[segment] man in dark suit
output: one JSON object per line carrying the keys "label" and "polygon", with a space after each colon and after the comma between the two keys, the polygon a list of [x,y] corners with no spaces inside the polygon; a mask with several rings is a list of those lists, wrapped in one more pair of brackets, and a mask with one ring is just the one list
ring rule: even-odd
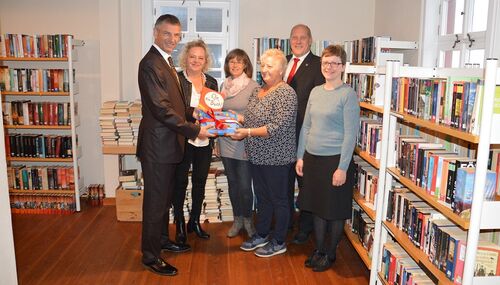
{"label": "man in dark suit", "polygon": [[[307,104],[311,90],[315,87],[326,82],[321,72],[320,57],[313,54],[310,50],[312,42],[312,36],[310,28],[303,24],[298,24],[293,27],[290,34],[290,42],[292,55],[287,56],[288,64],[284,79],[296,92],[298,99],[298,107],[296,125],[296,138],[298,143],[299,137],[305,114]],[[313,215],[309,212],[301,211],[299,218],[299,230],[292,242],[299,244],[304,243],[308,238],[313,229]],[[291,207],[291,216],[290,225],[293,226],[294,202],[295,177],[297,177],[299,188],[303,185],[301,178],[297,176],[294,169],[291,169],[289,177],[289,199]]]}
{"label": "man in dark suit", "polygon": [[142,119],[140,123],[137,150],[137,156],[141,162],[144,184],[142,235],[142,262],[145,268],[160,275],[177,275],[177,269],[164,261],[161,257],[161,250],[177,252],[188,251],[189,247],[172,242],[168,236],[169,209],[171,205],[174,188],[174,178],[176,165],[183,159],[184,143],[186,137],[193,139],[197,137],[204,139],[210,136],[207,129],[186,121],[186,112],[187,108],[171,58],[172,52],[181,38],[181,26],[177,17],[167,14],[159,17],[155,24],[154,31],[154,43],[139,65],[138,79],[142,105]]}

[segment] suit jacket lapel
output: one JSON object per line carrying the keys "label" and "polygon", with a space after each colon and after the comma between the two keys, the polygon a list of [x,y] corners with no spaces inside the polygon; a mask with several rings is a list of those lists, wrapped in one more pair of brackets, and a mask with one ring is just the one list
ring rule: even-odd
{"label": "suit jacket lapel", "polygon": [[294,77],[298,76],[300,77],[302,73],[306,72],[306,70],[307,70],[311,60],[312,53],[310,52],[306,57],[302,63],[297,70],[294,76]]}
{"label": "suit jacket lapel", "polygon": [[180,85],[180,83],[178,79],[177,81],[178,76],[175,75],[173,70],[170,66],[157,49],[153,46],[152,46],[150,50],[158,56],[160,57],[160,60],[166,70],[168,71],[174,82],[176,82],[176,85],[183,100],[182,100],[185,105],[186,103],[185,96]]}

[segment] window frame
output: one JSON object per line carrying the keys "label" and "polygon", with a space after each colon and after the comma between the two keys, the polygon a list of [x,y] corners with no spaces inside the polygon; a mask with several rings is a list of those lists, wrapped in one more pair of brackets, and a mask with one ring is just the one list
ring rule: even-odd
{"label": "window frame", "polygon": [[[471,48],[468,38],[467,33],[471,28],[472,24],[472,19],[470,15],[474,4],[473,0],[464,0],[464,8],[465,16],[463,22],[463,26],[462,33],[456,34],[440,35],[441,23],[442,19],[441,15],[443,4],[446,0],[424,0],[421,16],[421,45],[419,61],[419,65],[428,67],[439,66],[439,60],[441,51],[460,51],[459,67],[465,67],[471,50],[484,49],[484,59],[481,64],[482,66],[487,58],[496,57],[500,57],[500,50],[494,48],[500,46],[500,33],[496,27],[499,23],[498,17],[500,17],[500,1],[489,0],[488,7],[488,17],[486,31],[472,32],[468,33],[474,41]],[[453,49],[452,47],[456,39],[456,35],[460,41]]]}

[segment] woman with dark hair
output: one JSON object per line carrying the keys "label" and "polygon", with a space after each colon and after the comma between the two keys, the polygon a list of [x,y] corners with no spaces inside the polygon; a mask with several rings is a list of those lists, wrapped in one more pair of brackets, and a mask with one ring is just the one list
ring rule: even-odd
{"label": "woman with dark hair", "polygon": [[[346,53],[340,45],[330,45],[324,49],[321,58],[321,71],[326,80],[325,84],[315,87],[311,92],[306,109],[304,121],[300,134],[297,155],[296,171],[299,176],[303,176],[303,188],[299,194],[298,201],[301,205],[301,209],[312,212],[314,216],[314,228],[316,248],[306,260],[304,265],[318,272],[327,270],[336,259],[336,249],[343,232],[344,221],[351,217],[352,191],[354,184],[354,169],[352,159],[359,122],[360,110],[356,92],[342,81],[342,74],[345,69]],[[328,246],[325,242],[327,234],[329,228],[330,240]]]}
{"label": "woman with dark hair", "polygon": [[[208,239],[211,236],[203,230],[199,221],[205,193],[205,187],[211,161],[213,141],[208,139],[203,140],[195,139],[196,140],[187,139],[184,156],[182,161],[176,168],[175,190],[173,203],[174,209],[174,216],[176,223],[176,241],[185,245],[187,239],[184,212],[184,205],[188,180],[188,175],[191,164],[192,166],[192,200],[189,221],[187,225],[187,232],[195,232],[197,236],[204,239]],[[191,122],[196,122],[196,112],[195,110],[198,105],[203,87],[207,87],[217,92],[218,86],[216,79],[206,73],[211,65],[210,53],[206,44],[201,40],[194,40],[185,45],[180,55],[179,63],[182,69],[178,74],[180,86],[183,92],[187,108],[186,113],[187,120]]]}
{"label": "woman with dark hair", "polygon": [[[253,221],[253,194],[251,184],[251,178],[248,159],[243,141],[232,140],[230,137],[219,137],[216,142],[224,167],[228,182],[230,200],[232,205],[234,220],[232,227],[228,231],[227,236],[231,238],[237,236],[243,227],[246,231],[250,238],[255,232]],[[250,96],[254,90],[258,85],[255,81],[251,79],[253,70],[252,64],[246,52],[241,49],[234,49],[228,53],[225,60],[224,67],[226,78],[221,88],[221,92],[225,98],[223,109],[225,111],[230,110],[239,113],[244,113],[248,104]]]}

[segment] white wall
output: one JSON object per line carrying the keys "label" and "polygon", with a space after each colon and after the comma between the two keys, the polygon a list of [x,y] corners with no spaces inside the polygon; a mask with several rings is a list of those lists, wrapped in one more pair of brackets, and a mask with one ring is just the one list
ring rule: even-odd
{"label": "white wall", "polygon": [[[423,0],[375,0],[374,35],[381,36],[391,36],[393,40],[412,41],[420,42],[421,20],[420,22]],[[418,65],[418,52],[406,52],[405,55],[404,62],[413,65]]]}
{"label": "white wall", "polygon": [[240,17],[239,40],[239,47],[245,50],[250,56],[252,53],[252,39],[264,36],[283,38],[289,38],[290,30],[295,24],[302,23],[308,25],[312,31],[314,40],[329,40],[338,41],[351,40],[373,35],[374,29],[375,2],[372,0],[322,0],[306,1],[308,0],[270,1],[240,0]]}
{"label": "white wall", "polygon": [[[7,177],[7,170],[4,139],[0,140],[0,253],[0,284],[10,285],[17,284],[17,276],[15,255],[10,206],[9,199]],[[0,137],[4,138],[3,120],[0,120]],[[0,112],[2,107],[0,104]]]}

